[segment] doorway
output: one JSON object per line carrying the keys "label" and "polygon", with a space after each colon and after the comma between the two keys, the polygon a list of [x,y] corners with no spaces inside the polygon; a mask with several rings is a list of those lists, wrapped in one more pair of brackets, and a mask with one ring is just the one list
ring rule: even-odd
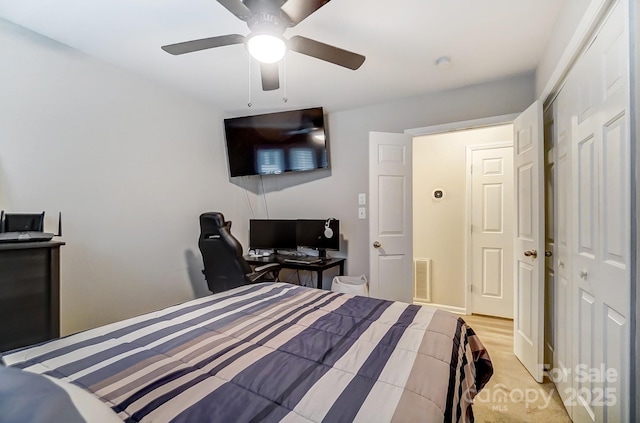
{"label": "doorway", "polygon": [[[501,273],[512,268],[512,258],[503,257],[505,252],[511,253],[512,236],[508,242],[510,246],[502,252],[488,245],[482,246],[476,243],[476,251],[486,258],[485,264],[491,264],[491,268],[483,267],[482,259],[474,266],[471,230],[472,210],[469,206],[471,202],[471,153],[478,150],[477,159],[483,154],[479,151],[504,150],[513,144],[513,124],[497,122],[488,127],[477,122],[477,127],[435,134],[415,136],[413,142],[413,256],[416,263],[429,263],[426,281],[416,278],[413,285],[429,290],[425,293],[430,299],[430,305],[463,314],[475,311],[472,306],[471,281],[474,268],[479,276],[486,270],[501,275],[501,280],[511,285],[506,287],[502,282],[493,285],[483,284],[480,279],[476,293],[484,293],[479,300],[500,297],[507,301],[507,311],[496,314],[486,303],[483,309],[480,301],[476,303],[485,314],[509,317],[509,310],[513,310],[513,277]],[[486,224],[513,227],[509,216],[501,215],[497,221],[495,215],[488,214]],[[505,198],[495,196],[500,190],[513,192],[512,186],[499,188],[495,180],[493,185],[488,185],[490,195],[506,204]],[[496,172],[499,160],[490,159],[487,163],[489,173]],[[483,196],[481,189],[479,199]]]}

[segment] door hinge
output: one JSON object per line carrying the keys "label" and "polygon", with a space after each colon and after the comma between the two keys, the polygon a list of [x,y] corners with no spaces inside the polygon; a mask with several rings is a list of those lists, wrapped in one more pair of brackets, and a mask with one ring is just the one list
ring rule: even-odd
{"label": "door hinge", "polygon": [[473,165],[471,165],[470,169],[470,173],[473,174]]}
{"label": "door hinge", "polygon": [[470,292],[473,292],[473,285],[470,285]]}

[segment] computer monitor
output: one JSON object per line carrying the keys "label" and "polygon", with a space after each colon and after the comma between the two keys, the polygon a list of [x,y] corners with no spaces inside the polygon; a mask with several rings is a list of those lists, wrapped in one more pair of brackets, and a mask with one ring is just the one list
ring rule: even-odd
{"label": "computer monitor", "polygon": [[250,219],[249,246],[250,249],[289,249],[296,250],[297,246],[296,241],[296,220],[272,219]]}
{"label": "computer monitor", "polygon": [[336,219],[330,218],[325,220],[303,219],[296,220],[296,240],[298,247],[305,247],[315,249],[319,251],[319,257],[326,257],[326,250],[331,250],[338,251],[340,247],[340,242],[339,221]]}
{"label": "computer monitor", "polygon": [[2,232],[25,232],[32,231],[43,232],[44,212],[38,214],[34,213],[4,213],[4,220],[1,222]]}

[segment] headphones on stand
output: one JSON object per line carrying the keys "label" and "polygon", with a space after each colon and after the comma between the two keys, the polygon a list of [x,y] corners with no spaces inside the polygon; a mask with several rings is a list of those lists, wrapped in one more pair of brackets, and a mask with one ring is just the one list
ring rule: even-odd
{"label": "headphones on stand", "polygon": [[324,230],[324,236],[327,238],[332,238],[334,234],[333,230],[330,227],[330,223],[332,220],[336,220],[333,218],[328,218],[325,223]]}

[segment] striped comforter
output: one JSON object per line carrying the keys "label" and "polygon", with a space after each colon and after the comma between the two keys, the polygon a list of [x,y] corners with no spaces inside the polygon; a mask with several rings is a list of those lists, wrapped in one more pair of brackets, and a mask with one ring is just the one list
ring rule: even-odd
{"label": "striped comforter", "polygon": [[472,421],[471,400],[490,378],[493,368],[483,345],[461,318],[449,313],[426,307],[307,288],[281,283],[267,283],[246,286],[6,354],[2,361],[7,365],[65,380],[91,392],[115,411],[122,420],[133,422],[254,422],[261,421],[308,422]]}

